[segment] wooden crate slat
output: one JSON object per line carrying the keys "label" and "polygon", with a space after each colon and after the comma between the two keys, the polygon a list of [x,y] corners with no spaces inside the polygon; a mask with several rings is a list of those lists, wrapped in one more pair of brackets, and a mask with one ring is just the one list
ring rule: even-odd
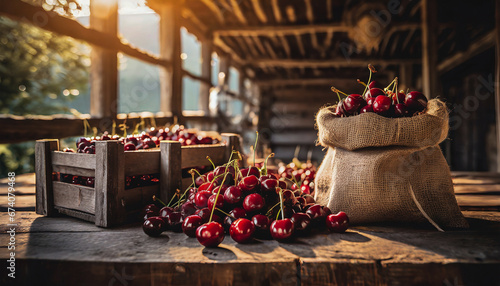
{"label": "wooden crate slat", "polygon": [[126,152],[124,152],[125,163],[125,175],[128,176],[137,175],[154,174],[160,172],[160,157],[161,157],[159,148],[152,150],[141,150]]}
{"label": "wooden crate slat", "polygon": [[185,191],[187,187],[188,188],[192,183],[192,178],[183,178],[182,181],[182,191]]}
{"label": "wooden crate slat", "polygon": [[59,142],[56,138],[52,140],[37,140],[35,146],[35,158],[36,180],[36,213],[47,216],[51,216],[55,215],[52,184],[52,159],[51,152],[58,149]]}
{"label": "wooden crate slat", "polygon": [[89,177],[95,177],[95,170],[89,169],[80,168],[68,166],[58,165],[53,165],[52,169],[53,169],[54,172],[59,172],[63,174],[67,174],[80,176]]}
{"label": "wooden crate slat", "polygon": [[204,166],[211,165],[209,161],[206,158],[207,154],[215,164],[225,163],[224,160],[225,159],[226,147],[225,145],[205,145],[203,146],[184,146],[181,151],[182,155],[181,168],[185,168],[199,166]]}
{"label": "wooden crate slat", "polygon": [[138,209],[142,209],[148,202],[152,201],[152,196],[155,195],[159,197],[160,187],[159,183],[158,185],[147,186],[134,188],[132,189],[128,189],[123,192],[123,205],[127,211]]}
{"label": "wooden crate slat", "polygon": [[95,222],[95,215],[80,211],[74,210],[56,206],[55,208],[59,213],[74,217],[88,221],[93,222]]}
{"label": "wooden crate slat", "polygon": [[56,151],[52,153],[52,165],[59,165],[63,166],[79,168],[95,170],[96,166],[96,154],[77,153],[73,153]]}
{"label": "wooden crate slat", "polygon": [[61,182],[53,182],[54,204],[55,206],[70,209],[82,211],[87,213],[94,214],[95,212],[95,190],[89,187]]}

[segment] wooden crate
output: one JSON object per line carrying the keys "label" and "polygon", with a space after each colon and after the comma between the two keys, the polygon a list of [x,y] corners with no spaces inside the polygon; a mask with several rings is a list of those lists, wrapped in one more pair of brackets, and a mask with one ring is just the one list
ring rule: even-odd
{"label": "wooden crate", "polygon": [[[197,166],[206,166],[210,164],[206,158],[208,154],[216,164],[225,163],[230,157],[232,150],[238,150],[240,138],[237,134],[222,134],[223,143],[210,145],[181,146],[178,141],[161,141],[159,149],[131,151],[124,152],[123,145],[117,141],[96,141],[96,154],[71,153],[59,151],[59,143],[57,139],[43,140],[38,140],[35,147],[36,191],[36,213],[46,216],[56,216],[60,213],[93,222],[98,226],[109,227],[140,219],[140,209],[155,195],[164,200],[171,198],[177,188],[183,188],[182,169]],[[150,174],[160,173],[160,183],[157,185],[125,189],[125,180],[126,176]],[[53,172],[96,178],[94,188],[57,181],[53,181],[52,176]],[[189,186],[188,178],[183,182]]]}

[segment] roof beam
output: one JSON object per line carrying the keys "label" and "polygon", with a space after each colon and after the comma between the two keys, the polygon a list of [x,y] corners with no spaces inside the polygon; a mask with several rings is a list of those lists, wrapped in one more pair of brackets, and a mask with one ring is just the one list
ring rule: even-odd
{"label": "roof beam", "polygon": [[280,79],[262,80],[258,80],[252,81],[261,87],[270,86],[300,85],[304,86],[309,85],[313,85],[317,86],[320,85],[331,86],[333,83],[336,86],[345,86],[351,84],[356,84],[356,81],[352,79],[339,79],[328,77],[330,78],[286,78]]}
{"label": "roof beam", "polygon": [[254,8],[254,10],[259,20],[263,23],[267,23],[268,20],[266,15],[259,1],[260,0],[253,0],[251,1]]}
{"label": "roof beam", "polygon": [[352,28],[346,25],[340,24],[316,24],[312,25],[271,25],[239,27],[226,28],[222,28],[214,30],[214,34],[222,36],[272,36],[283,35],[290,34],[288,35],[311,33],[326,33],[330,31],[335,32],[347,32]]}
{"label": "roof beam", "polygon": [[341,67],[365,67],[369,63],[376,65],[397,65],[405,63],[408,64],[418,64],[422,62],[417,59],[371,59],[367,60],[363,59],[353,59],[349,61],[345,59],[333,60],[314,60],[292,59],[251,59],[253,60],[246,61],[245,64],[250,66],[267,67],[272,66],[286,68],[318,68]]}

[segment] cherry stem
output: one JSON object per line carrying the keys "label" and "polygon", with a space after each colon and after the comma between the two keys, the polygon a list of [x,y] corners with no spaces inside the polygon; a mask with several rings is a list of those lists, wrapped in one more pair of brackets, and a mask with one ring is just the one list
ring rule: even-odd
{"label": "cherry stem", "polygon": [[172,197],[167,206],[170,207],[175,197],[175,195],[173,196]]}
{"label": "cherry stem", "polygon": [[299,152],[300,154],[300,147],[301,149],[300,145],[297,145],[295,149],[294,156],[294,158],[298,158]]}
{"label": "cherry stem", "polygon": [[87,119],[84,118],[83,120],[84,126],[84,137],[88,137],[87,136],[88,133],[87,128],[91,129],[91,127]]}
{"label": "cherry stem", "polygon": [[277,203],[271,208],[266,212],[266,215],[269,215],[275,207],[279,205],[281,203],[279,202]]}
{"label": "cherry stem", "polygon": [[211,213],[209,220],[209,224],[212,220],[213,214],[216,207],[217,201],[219,197],[220,192],[224,183],[228,173],[229,173],[227,167],[226,170],[224,178],[217,192],[215,200]]}
{"label": "cherry stem", "polygon": [[371,81],[372,73],[373,73],[372,71],[372,67],[374,67],[370,64],[368,64],[368,67],[370,72],[368,81],[366,85],[365,86],[365,90],[363,91],[363,95],[365,94],[368,87]]}
{"label": "cherry stem", "polygon": [[337,94],[339,101],[338,102],[342,101],[341,100],[341,98],[338,90],[332,86],[331,89],[331,90]]}
{"label": "cherry stem", "polygon": [[267,175],[267,164],[268,160],[270,157],[274,157],[274,155],[276,154],[272,153],[268,155],[264,162],[264,164],[263,168],[262,168],[260,173],[262,174],[260,175]]}
{"label": "cherry stem", "polygon": [[157,124],[156,126],[156,122],[153,116],[150,118],[150,123],[156,130]]}
{"label": "cherry stem", "polygon": [[209,156],[206,156],[206,159],[211,163],[214,170],[216,169],[215,165]]}
{"label": "cherry stem", "polygon": [[192,184],[187,187],[189,188],[187,188],[179,199],[180,200],[182,200],[185,196],[187,192],[190,188],[195,186],[194,181]]}
{"label": "cherry stem", "polygon": [[163,206],[167,206],[165,203],[154,195],[153,196],[153,201],[157,201],[161,203]]}
{"label": "cherry stem", "polygon": [[192,184],[196,186],[195,179],[195,172],[193,170],[195,169],[192,169],[188,172],[190,173],[192,177],[192,181],[193,183]]}
{"label": "cherry stem", "polygon": [[132,134],[137,134],[140,132],[138,132],[140,124],[141,123],[137,123],[135,126],[134,130]]}
{"label": "cherry stem", "polygon": [[357,82],[363,85],[363,87],[364,85],[366,89],[367,85],[367,84],[363,82],[359,79],[357,79]]}
{"label": "cherry stem", "polygon": [[283,201],[282,192],[284,192],[280,189],[279,195],[280,199],[280,205],[281,209],[282,219],[286,219],[284,217],[283,205]]}
{"label": "cherry stem", "polygon": [[256,151],[258,140],[259,134],[257,130],[256,133],[256,138],[255,143],[253,149],[253,164],[255,168],[256,162],[255,162],[256,160]]}
{"label": "cherry stem", "polygon": [[215,209],[216,209],[222,213],[233,218],[234,219],[236,219],[234,216],[216,207]]}
{"label": "cherry stem", "polygon": [[281,209],[279,209],[279,211],[277,213],[276,219],[277,221],[281,212]]}
{"label": "cherry stem", "polygon": [[116,133],[116,125],[117,127],[116,122],[117,121],[113,120],[112,127],[112,134],[110,135],[114,136]]}
{"label": "cherry stem", "polygon": [[394,81],[390,81],[392,82],[385,88],[384,89],[384,90],[388,90],[395,82],[397,78],[396,76],[393,80]]}
{"label": "cherry stem", "polygon": [[141,128],[141,130],[144,130],[145,128],[145,122],[143,118],[141,116],[141,120],[139,124],[140,124]]}

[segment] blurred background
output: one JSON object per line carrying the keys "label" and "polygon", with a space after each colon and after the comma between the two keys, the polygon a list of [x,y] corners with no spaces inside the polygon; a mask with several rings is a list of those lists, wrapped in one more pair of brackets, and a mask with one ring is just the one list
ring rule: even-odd
{"label": "blurred background", "polygon": [[348,93],[361,93],[364,88],[355,79],[368,80],[368,62],[379,70],[372,78],[387,86],[397,75],[402,90],[420,90],[429,98],[442,98],[450,108],[450,134],[441,147],[452,171],[498,171],[499,154],[500,90],[499,84],[500,62],[498,58],[499,40],[498,0],[470,1],[391,0],[387,1],[285,0],[178,0],[0,0],[0,177],[6,177],[8,172],[25,173],[34,172],[34,139],[61,138],[63,147],[74,147],[75,137],[83,135],[83,118],[100,131],[111,130],[111,123],[127,121],[131,126],[142,118],[159,125],[172,124],[175,120],[189,127],[241,134],[248,153],[255,139],[255,131],[259,131],[259,150],[261,157],[273,151],[278,159],[288,162],[294,157],[321,162],[324,152],[316,146],[315,114],[321,106],[337,103],[337,95],[329,90],[332,85]]}

